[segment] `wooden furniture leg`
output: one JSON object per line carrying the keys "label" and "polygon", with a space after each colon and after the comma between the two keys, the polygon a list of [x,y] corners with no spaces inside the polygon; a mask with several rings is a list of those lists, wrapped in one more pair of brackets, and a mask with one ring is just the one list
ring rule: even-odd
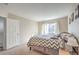
{"label": "wooden furniture leg", "polygon": [[30,46],[30,50],[31,52],[31,48]]}

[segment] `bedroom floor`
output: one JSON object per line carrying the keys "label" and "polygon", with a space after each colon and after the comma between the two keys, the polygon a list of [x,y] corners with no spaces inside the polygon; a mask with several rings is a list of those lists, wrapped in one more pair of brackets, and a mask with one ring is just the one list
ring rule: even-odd
{"label": "bedroom floor", "polygon": [[[0,51],[0,55],[44,55],[42,53],[35,51],[31,50],[30,52],[29,49],[26,45],[23,45],[9,49],[5,51]],[[60,49],[59,52],[60,55],[70,55],[69,52],[65,51]]]}

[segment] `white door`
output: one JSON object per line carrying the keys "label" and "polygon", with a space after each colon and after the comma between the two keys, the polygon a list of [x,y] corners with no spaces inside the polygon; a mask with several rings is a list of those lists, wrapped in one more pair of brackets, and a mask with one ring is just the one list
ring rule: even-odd
{"label": "white door", "polygon": [[19,36],[20,38],[19,25],[19,20],[11,19],[7,19],[7,44],[6,42],[7,46],[7,49],[15,46],[20,44],[20,40]]}

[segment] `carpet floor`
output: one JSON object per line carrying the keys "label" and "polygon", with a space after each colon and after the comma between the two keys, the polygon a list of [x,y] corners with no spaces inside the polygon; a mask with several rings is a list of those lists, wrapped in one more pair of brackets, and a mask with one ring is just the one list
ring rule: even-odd
{"label": "carpet floor", "polygon": [[[43,54],[37,51],[32,50],[30,51],[28,47],[25,45],[20,45],[22,46],[18,46],[7,50],[1,51],[0,50],[0,55],[43,55]],[[70,55],[69,52],[65,51],[61,49],[59,51],[59,55]]]}

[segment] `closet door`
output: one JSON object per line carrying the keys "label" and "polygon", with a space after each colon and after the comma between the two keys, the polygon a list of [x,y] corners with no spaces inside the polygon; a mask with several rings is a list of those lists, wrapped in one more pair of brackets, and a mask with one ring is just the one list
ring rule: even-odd
{"label": "closet door", "polygon": [[6,42],[7,46],[7,50],[9,48],[11,48],[15,46],[19,45],[20,41],[20,37],[19,39],[20,35],[19,32],[20,34],[19,29],[19,21],[14,19],[7,19],[7,24],[6,22],[7,26],[7,33],[6,31],[7,39],[7,44]]}
{"label": "closet door", "polygon": [[16,40],[15,41],[15,45],[19,45],[21,43],[20,39],[20,35],[19,26],[19,21],[17,21],[19,20],[15,21],[14,30],[15,28],[14,36]]}

